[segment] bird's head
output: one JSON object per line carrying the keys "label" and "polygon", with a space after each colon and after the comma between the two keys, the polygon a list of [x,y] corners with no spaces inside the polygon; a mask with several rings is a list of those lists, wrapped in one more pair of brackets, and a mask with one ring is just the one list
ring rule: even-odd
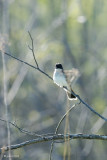
{"label": "bird's head", "polygon": [[58,63],[56,65],[56,69],[63,69],[62,64]]}

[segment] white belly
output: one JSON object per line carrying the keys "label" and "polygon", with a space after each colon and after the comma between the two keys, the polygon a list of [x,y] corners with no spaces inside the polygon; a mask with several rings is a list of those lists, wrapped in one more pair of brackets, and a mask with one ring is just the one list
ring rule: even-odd
{"label": "white belly", "polygon": [[67,84],[66,79],[63,73],[62,72],[60,73],[58,72],[57,74],[56,70],[53,75],[53,77],[54,83],[55,83],[59,86],[61,87],[66,86],[67,88]]}

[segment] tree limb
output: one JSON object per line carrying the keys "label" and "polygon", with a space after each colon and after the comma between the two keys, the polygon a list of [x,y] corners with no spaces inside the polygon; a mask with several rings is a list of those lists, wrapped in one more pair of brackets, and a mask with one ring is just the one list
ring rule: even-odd
{"label": "tree limb", "polygon": [[[25,64],[39,71],[50,79],[53,80],[51,76],[50,76],[39,68],[32,65],[27,62],[20,59],[8,53],[3,51],[3,53],[11,57],[12,58],[18,60],[16,61],[20,61],[20,62]],[[0,52],[2,52],[1,49]]]}
{"label": "tree limb", "polygon": [[[10,147],[11,150],[13,150],[24,147],[25,146],[34,144],[39,143],[52,141],[55,140],[53,141],[57,140],[55,141],[59,140],[63,140],[70,139],[68,140],[77,139],[83,139],[96,140],[94,139],[101,140],[107,140],[107,136],[102,135],[98,135],[90,134],[92,135],[80,134],[65,134],[67,135],[62,134],[58,134],[58,135],[51,136],[41,137],[34,139],[23,142],[18,144],[12,145]],[[5,146],[5,147],[0,148],[0,153],[1,155],[3,151],[7,151],[9,150],[9,146]]]}

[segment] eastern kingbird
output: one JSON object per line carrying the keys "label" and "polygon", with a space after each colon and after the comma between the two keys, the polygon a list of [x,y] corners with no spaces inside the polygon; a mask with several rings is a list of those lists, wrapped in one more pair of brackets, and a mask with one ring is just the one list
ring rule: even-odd
{"label": "eastern kingbird", "polygon": [[78,70],[73,68],[72,70],[64,70],[62,66],[62,64],[57,63],[55,67],[55,69],[53,75],[53,79],[54,83],[56,83],[59,87],[64,88],[64,89],[66,92],[69,100],[74,100],[78,99],[72,94],[73,91],[71,86],[71,82],[72,82],[77,79],[79,75],[79,71]]}

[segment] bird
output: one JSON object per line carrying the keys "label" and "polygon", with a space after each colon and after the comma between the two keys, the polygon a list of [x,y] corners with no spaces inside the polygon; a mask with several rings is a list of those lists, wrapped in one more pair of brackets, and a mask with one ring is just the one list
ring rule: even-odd
{"label": "bird", "polygon": [[71,83],[79,77],[79,73],[78,69],[73,68],[70,70],[64,70],[62,64],[58,63],[56,63],[55,68],[53,75],[53,79],[54,83],[65,90],[67,94],[68,99],[71,100],[77,100],[77,98],[73,93],[75,92],[72,90]]}

